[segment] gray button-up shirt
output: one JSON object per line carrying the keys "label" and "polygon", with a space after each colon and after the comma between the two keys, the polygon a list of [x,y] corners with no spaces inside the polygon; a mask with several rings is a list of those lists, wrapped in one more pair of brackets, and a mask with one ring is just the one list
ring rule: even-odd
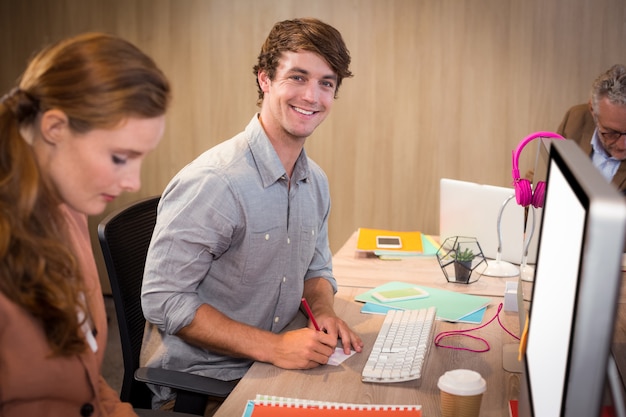
{"label": "gray button-up shirt", "polygon": [[142,305],[146,318],[157,327],[163,344],[158,349],[143,353],[149,365],[192,372],[227,380],[241,378],[252,363],[248,360],[231,358],[186,344],[174,334],[191,322],[197,309],[205,302],[235,320],[276,333],[282,331],[295,316],[299,308],[305,279],[322,277],[330,281],[335,289],[328,238],[327,222],[330,208],[328,181],[322,169],[302,152],[296,163],[292,178],[288,179],[284,168],[255,115],[243,132],[207,151],[180,171],[165,189],[159,206],[157,222],[148,254],[142,291]]}

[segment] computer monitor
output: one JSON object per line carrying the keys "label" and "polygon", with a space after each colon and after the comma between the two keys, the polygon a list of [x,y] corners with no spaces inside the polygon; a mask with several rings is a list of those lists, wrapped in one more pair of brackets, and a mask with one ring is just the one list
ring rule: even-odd
{"label": "computer monitor", "polygon": [[548,167],[545,200],[539,235],[537,263],[531,298],[523,357],[524,367],[519,404],[519,416],[549,417],[598,416],[602,405],[621,280],[621,258],[626,226],[626,204],[622,196],[603,178],[576,144],[569,141],[551,141]]}
{"label": "computer monitor", "polygon": [[609,359],[607,373],[606,390],[606,394],[603,405],[610,407],[613,411],[612,415],[619,417],[626,417],[626,370],[623,363],[617,363],[624,361],[626,353],[623,344],[614,344]]}

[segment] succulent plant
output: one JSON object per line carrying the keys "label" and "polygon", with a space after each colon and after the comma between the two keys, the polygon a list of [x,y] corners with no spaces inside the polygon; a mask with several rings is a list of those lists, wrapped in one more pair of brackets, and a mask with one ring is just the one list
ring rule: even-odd
{"label": "succulent plant", "polygon": [[463,251],[460,245],[455,252],[450,255],[457,261],[460,262],[467,262],[472,261],[475,257],[475,255],[471,249],[467,248],[466,247]]}

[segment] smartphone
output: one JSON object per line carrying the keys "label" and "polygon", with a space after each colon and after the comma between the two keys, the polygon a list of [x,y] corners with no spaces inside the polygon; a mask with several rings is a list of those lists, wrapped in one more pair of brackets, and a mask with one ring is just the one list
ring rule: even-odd
{"label": "smartphone", "polygon": [[376,236],[376,242],[377,248],[384,249],[397,249],[402,248],[402,244],[401,240],[399,236]]}
{"label": "smartphone", "polygon": [[409,287],[405,288],[391,290],[388,290],[373,292],[372,295],[375,299],[381,302],[391,302],[422,298],[427,297],[429,293],[420,288],[416,287]]}

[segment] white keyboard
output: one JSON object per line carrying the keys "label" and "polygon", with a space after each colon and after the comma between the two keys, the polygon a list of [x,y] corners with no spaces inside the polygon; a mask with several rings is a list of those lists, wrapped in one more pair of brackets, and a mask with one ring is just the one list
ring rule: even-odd
{"label": "white keyboard", "polygon": [[424,363],[433,338],[432,334],[436,311],[435,307],[416,310],[392,310],[388,311],[367,362],[362,372],[362,380],[366,382],[389,383],[420,379]]}

